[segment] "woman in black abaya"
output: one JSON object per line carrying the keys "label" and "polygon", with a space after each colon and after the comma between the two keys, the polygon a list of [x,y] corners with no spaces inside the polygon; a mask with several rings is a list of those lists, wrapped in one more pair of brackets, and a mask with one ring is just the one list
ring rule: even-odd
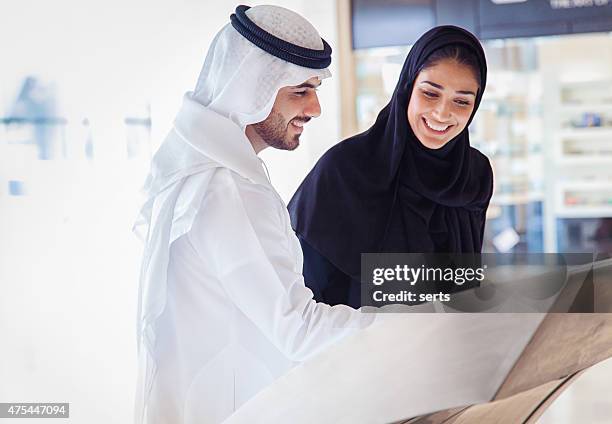
{"label": "woman in black abaya", "polygon": [[486,211],[492,194],[493,180],[491,167],[487,158],[469,144],[468,127],[480,103],[486,83],[486,61],[481,44],[470,32],[454,26],[441,26],[428,31],[412,47],[403,66],[399,80],[389,104],[382,110],[371,128],[336,145],[324,154],[300,186],[289,204],[291,220],[304,252],[304,275],[306,283],[313,291],[316,300],[331,304],[347,304],[354,307],[360,307],[360,269],[361,253],[388,252],[429,253],[479,253],[482,247]]}

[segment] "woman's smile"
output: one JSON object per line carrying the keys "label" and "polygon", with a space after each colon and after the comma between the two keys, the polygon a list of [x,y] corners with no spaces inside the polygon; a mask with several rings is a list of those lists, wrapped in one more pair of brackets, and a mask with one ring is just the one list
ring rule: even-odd
{"label": "woman's smile", "polygon": [[443,135],[447,133],[452,127],[454,125],[448,124],[441,124],[435,123],[435,122],[424,117],[422,119],[425,124],[425,127],[433,133],[439,135]]}

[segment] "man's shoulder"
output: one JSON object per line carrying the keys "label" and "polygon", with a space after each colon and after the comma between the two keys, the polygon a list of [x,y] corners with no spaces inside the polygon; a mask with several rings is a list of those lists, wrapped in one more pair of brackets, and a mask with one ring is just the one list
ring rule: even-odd
{"label": "man's shoulder", "polygon": [[208,234],[216,234],[220,237],[226,236],[227,224],[237,228],[249,222],[253,228],[274,228],[279,227],[282,221],[283,204],[276,196],[272,188],[251,181],[227,168],[220,167],[216,169],[210,178],[197,211],[197,219]]}
{"label": "man's shoulder", "polygon": [[210,207],[225,205],[238,202],[243,203],[246,201],[255,201],[260,204],[274,204],[277,202],[272,188],[256,183],[225,167],[220,167],[215,169],[209,180],[206,196],[216,201],[208,203]]}

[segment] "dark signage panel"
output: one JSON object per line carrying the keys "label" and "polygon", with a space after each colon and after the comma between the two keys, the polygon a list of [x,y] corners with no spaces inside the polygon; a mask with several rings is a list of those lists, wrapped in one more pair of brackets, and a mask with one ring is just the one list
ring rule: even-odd
{"label": "dark signage panel", "polygon": [[478,38],[482,40],[508,38],[545,36],[571,33],[569,24],[565,22],[543,22],[536,25],[528,25],[524,24],[506,25],[486,26],[480,27],[477,33]]}
{"label": "dark signage panel", "polygon": [[[479,0],[478,17],[479,15],[478,36],[483,39],[555,35],[597,31],[612,30],[612,1],[602,0],[530,0],[506,4],[497,4],[490,0]],[[589,24],[594,18],[599,21],[599,25],[593,27]]]}
{"label": "dark signage panel", "polygon": [[475,12],[478,0],[436,0],[435,4],[436,14],[436,25],[454,25],[462,27],[476,34],[478,29],[478,22],[477,15]]}
{"label": "dark signage panel", "polygon": [[353,47],[357,49],[362,48],[413,44],[420,35],[435,25],[452,24],[468,29],[481,39],[543,36],[590,32],[612,31],[612,0],[352,0],[353,28]]}
{"label": "dark signage panel", "polygon": [[353,0],[352,7],[353,47],[355,49],[396,45],[406,45],[413,44],[420,35],[436,25],[433,4],[435,0],[418,0],[414,1],[398,0]]}
{"label": "dark signage panel", "polygon": [[604,32],[608,31],[612,31],[612,25],[611,18],[599,17],[600,18],[595,18],[578,22],[571,23],[572,33]]}
{"label": "dark signage panel", "polygon": [[[570,22],[576,20],[582,20],[600,16],[606,15],[612,18],[612,1],[608,2],[580,0],[567,1],[535,0],[529,0],[520,2],[504,4],[497,4],[491,0],[479,0],[479,8],[480,24],[482,27],[489,26],[523,24],[536,24],[548,22]],[[569,6],[581,4],[586,6],[575,7]],[[596,6],[596,4],[602,4],[602,6]],[[560,7],[563,5],[567,7]]]}

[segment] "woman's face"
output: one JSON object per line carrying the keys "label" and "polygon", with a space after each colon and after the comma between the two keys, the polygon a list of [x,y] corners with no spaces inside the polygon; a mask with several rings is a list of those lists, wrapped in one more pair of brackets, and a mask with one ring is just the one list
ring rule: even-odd
{"label": "woman's face", "polygon": [[408,121],[415,135],[424,146],[431,149],[439,149],[456,136],[465,128],[474,108],[478,84],[477,80],[472,69],[451,59],[447,59],[439,62],[433,66],[422,70],[417,76],[413,88],[407,111]]}

